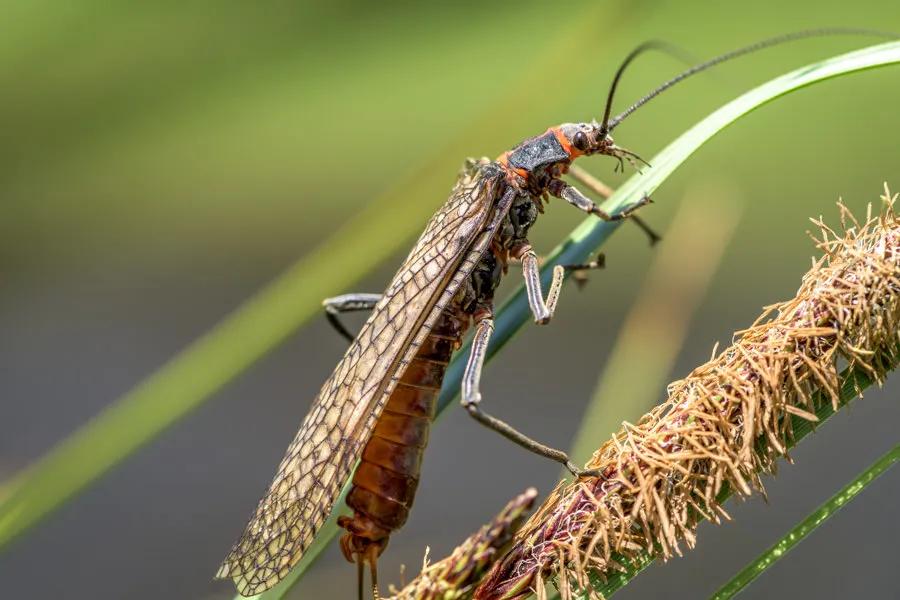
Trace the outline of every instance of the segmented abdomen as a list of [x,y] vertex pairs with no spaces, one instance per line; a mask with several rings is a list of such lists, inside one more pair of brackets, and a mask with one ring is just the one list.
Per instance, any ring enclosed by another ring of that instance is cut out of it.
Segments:
[[387,544],[390,533],[405,524],[417,488],[423,452],[428,440],[430,426],[435,414],[436,403],[446,368],[452,353],[459,345],[470,319],[454,302],[445,310],[410,362],[386,404],[366,446],[352,480],[353,485],[347,497],[347,505],[355,511],[353,517],[342,517],[337,523],[349,532],[342,538],[342,548],[346,557],[352,561],[355,554],[378,556]]

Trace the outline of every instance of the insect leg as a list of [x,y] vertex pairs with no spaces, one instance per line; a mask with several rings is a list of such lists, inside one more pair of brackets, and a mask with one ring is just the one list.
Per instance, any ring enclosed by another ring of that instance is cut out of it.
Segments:
[[351,312],[368,310],[372,310],[381,298],[381,294],[359,293],[352,293],[325,299],[322,302],[327,320],[337,332],[351,342],[354,340],[355,336],[351,334],[339,320],[339,314],[346,312]]
[[577,208],[587,213],[595,215],[605,221],[620,221],[626,219],[635,211],[645,205],[650,203],[651,199],[646,195],[639,201],[630,207],[619,213],[612,215],[604,211],[578,189],[558,179],[552,181],[548,190],[551,194],[565,200]]
[[567,271],[572,271],[576,273],[583,271],[605,268],[605,254],[600,251],[595,259],[586,263],[561,265]]
[[522,433],[506,423],[482,411],[480,405],[482,397],[479,389],[482,369],[489,340],[493,332],[493,321],[489,313],[477,321],[472,348],[462,381],[462,405],[475,420],[528,450],[562,464],[575,476],[601,476],[598,470],[580,469],[571,461],[566,453],[538,442]]
[[[605,268],[605,255],[603,252],[599,252],[594,260],[584,263],[580,263],[566,264],[562,265],[565,271],[571,271],[575,275],[582,271],[601,269]],[[511,263],[521,263],[523,259],[510,256],[508,261]],[[542,267],[546,259],[541,256],[537,257],[538,266]]]
[[580,288],[586,281],[585,271],[605,267],[605,257],[602,253],[598,254],[597,259],[588,263],[567,265],[556,265],[553,270],[553,278],[545,301],[543,297],[540,278],[540,267],[541,259],[537,257],[530,245],[526,242],[512,251],[517,260],[521,262],[526,286],[526,293],[536,324],[547,324],[551,319],[555,311],[564,277],[565,271],[574,271],[573,277]]
[[[573,178],[593,192],[604,198],[609,198],[614,190],[582,168],[576,165],[571,165],[568,172]],[[642,218],[637,215],[632,215],[631,220],[646,233],[649,239],[651,246],[661,240],[661,236],[654,231]]]
[[601,252],[597,254],[596,259],[586,263],[576,264],[571,264],[563,265],[564,270],[572,272],[572,278],[579,289],[582,289],[588,280],[587,271],[597,269],[605,268],[605,254]]
[[523,274],[525,281],[527,298],[536,323],[545,324],[549,322],[553,315],[558,301],[560,289],[563,282],[565,269],[562,265],[556,265],[553,270],[553,278],[545,301],[543,297],[540,278],[539,261],[530,244],[526,244],[514,250],[514,254],[518,256],[522,264]]

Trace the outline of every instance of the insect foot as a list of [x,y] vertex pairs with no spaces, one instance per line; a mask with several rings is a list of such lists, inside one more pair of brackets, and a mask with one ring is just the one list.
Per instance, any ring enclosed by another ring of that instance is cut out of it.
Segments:
[[640,200],[624,210],[621,214],[624,218],[630,217],[634,212],[647,205],[652,203],[653,201],[647,193],[645,192]]
[[582,469],[577,467],[570,459],[565,462],[565,466],[577,479],[591,477],[605,479],[603,476],[602,471],[598,469]]

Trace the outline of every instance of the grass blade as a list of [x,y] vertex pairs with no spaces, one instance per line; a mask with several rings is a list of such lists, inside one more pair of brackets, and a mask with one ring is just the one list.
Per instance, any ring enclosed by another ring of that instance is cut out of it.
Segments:
[[790,531],[785,537],[764,552],[760,556],[741,571],[731,580],[723,586],[712,596],[712,600],[724,600],[732,598],[779,560],[817,528],[829,519],[877,478],[900,461],[900,445],[897,445],[873,464]]

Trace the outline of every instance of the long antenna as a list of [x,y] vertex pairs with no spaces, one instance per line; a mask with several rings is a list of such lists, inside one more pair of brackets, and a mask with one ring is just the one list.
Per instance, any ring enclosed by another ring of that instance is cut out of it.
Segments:
[[612,104],[619,81],[627,67],[640,55],[650,50],[658,50],[676,57],[686,63],[691,63],[695,59],[682,49],[672,44],[658,40],[652,40],[643,43],[631,51],[621,63],[614,77],[609,90],[606,103],[600,131],[604,138],[608,130],[608,126]]
[[[693,66],[672,78],[641,98],[611,120],[607,120],[610,108],[608,103],[601,131],[605,134],[617,127],[621,122],[639,108],[666,90],[693,75],[726,61],[770,47],[784,43],[801,39],[837,35],[872,35],[896,40],[900,35],[894,33],[867,29],[849,28],[820,28],[789,33],[765,39],[747,46],[725,53]],[[609,100],[611,98],[619,77],[627,64],[642,47],[632,52],[620,68],[615,77],[610,91]]]

